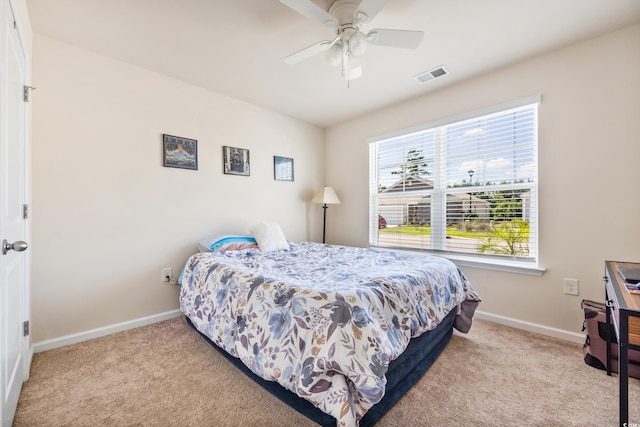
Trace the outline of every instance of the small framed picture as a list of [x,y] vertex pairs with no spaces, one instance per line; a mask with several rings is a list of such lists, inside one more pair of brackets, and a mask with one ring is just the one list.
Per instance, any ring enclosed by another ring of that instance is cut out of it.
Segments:
[[278,156],[274,156],[274,179],[282,181],[294,181],[294,163],[293,158],[282,157]]
[[198,170],[197,147],[197,140],[163,134],[163,166],[168,167]]
[[226,146],[223,146],[224,170],[224,174],[229,174],[246,176],[250,176],[250,163],[249,150],[245,149]]

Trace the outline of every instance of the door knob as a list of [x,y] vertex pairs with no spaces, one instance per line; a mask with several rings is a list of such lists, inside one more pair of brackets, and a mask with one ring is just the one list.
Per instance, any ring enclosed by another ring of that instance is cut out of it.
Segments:
[[23,251],[27,249],[28,245],[26,242],[22,241],[17,241],[13,243],[9,243],[5,238],[2,242],[2,254],[5,255],[8,251],[13,250],[19,252]]

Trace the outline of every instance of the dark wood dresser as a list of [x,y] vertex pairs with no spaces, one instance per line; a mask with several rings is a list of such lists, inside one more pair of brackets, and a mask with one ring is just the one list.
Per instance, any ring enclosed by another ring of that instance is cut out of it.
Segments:
[[[605,261],[605,275],[603,279],[605,283],[607,312],[606,319],[608,325],[613,324],[618,343],[619,407],[619,416],[620,426],[628,426],[628,349],[640,350],[640,294],[632,294],[627,288],[628,283],[624,280],[619,271],[619,267],[640,268],[640,263],[609,261]],[[610,345],[607,345],[607,374],[611,376],[611,358]],[[610,343],[613,337],[607,337]],[[612,330],[609,326],[606,330]]]

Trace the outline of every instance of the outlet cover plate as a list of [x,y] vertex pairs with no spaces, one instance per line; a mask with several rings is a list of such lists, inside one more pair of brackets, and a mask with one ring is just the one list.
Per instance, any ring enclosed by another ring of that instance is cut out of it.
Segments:
[[564,293],[570,295],[579,295],[579,280],[577,279],[571,279],[565,278],[564,281]]

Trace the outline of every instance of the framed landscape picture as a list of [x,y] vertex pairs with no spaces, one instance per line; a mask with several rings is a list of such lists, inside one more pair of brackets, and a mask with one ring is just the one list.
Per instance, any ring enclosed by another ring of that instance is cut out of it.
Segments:
[[246,176],[250,176],[250,163],[249,150],[235,147],[223,146],[223,160],[224,158],[223,169],[225,174],[229,174]]
[[198,170],[197,147],[197,140],[163,134],[163,166],[168,167]]
[[294,165],[293,158],[282,157],[278,156],[274,156],[274,179],[282,181],[294,181]]

